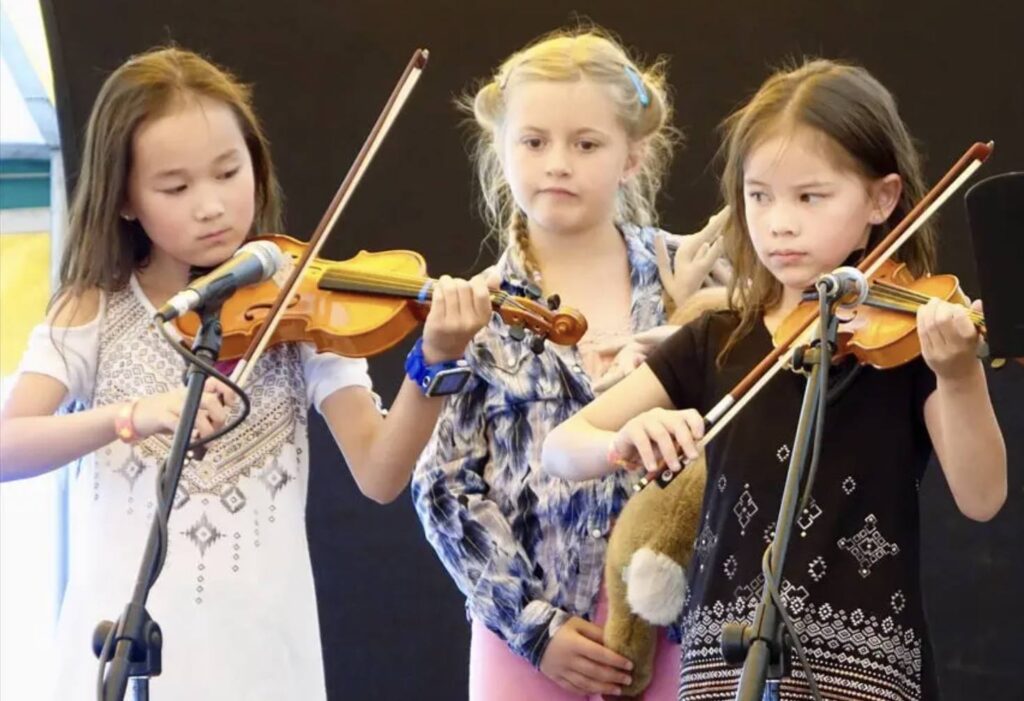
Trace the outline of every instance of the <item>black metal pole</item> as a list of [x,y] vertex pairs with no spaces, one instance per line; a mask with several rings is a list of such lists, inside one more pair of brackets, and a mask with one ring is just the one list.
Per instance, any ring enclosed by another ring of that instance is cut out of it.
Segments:
[[[784,675],[788,664],[782,617],[772,596],[772,590],[778,593],[786,554],[801,494],[801,487],[815,435],[815,423],[820,413],[825,411],[822,383],[827,383],[831,351],[835,347],[837,324],[835,313],[836,299],[826,286],[818,283],[816,296],[823,296],[821,327],[824,331],[824,338],[819,334],[818,343],[794,351],[793,367],[801,372],[810,367],[776,525],[775,533],[769,552],[769,570],[766,574],[761,597],[750,624],[728,623],[723,626],[721,645],[726,662],[743,667],[735,699],[739,701],[761,701],[765,698],[778,699],[778,683]],[[764,694],[766,685],[773,692],[767,698]],[[811,485],[804,486],[808,494]]]
[[[148,700],[148,679],[161,673],[162,632],[145,607],[149,592],[158,577],[166,547],[164,536],[202,396],[206,375],[200,368],[190,367],[186,374],[186,397],[168,457],[158,481],[158,509],[154,515],[132,597],[117,622],[103,621],[97,627],[93,640],[94,651],[100,659],[99,680],[97,686],[98,701],[122,701],[131,678],[136,701]],[[200,310],[202,324],[193,345],[193,353],[207,362],[215,362],[218,356],[222,338],[218,304]]]

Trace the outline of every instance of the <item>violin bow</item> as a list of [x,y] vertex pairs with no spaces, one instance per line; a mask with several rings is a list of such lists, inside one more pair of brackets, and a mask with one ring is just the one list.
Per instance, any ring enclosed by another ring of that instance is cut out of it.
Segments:
[[[869,278],[965,183],[993,152],[994,142],[984,143],[977,142],[968,149],[945,175],[884,239],[856,266]],[[790,350],[799,343],[806,342],[812,325],[818,318],[818,310],[816,306],[793,332],[757,365],[704,416],[706,431],[696,447],[701,451],[774,376],[788,364]],[[654,477],[647,475],[634,488],[637,492],[653,482],[665,487],[677,474],[666,468]]]
[[318,254],[373,158],[412,91],[428,61],[429,53],[426,49],[417,49],[412,56],[355,159],[311,237],[303,256],[296,262],[269,312],[266,321],[259,329],[244,356],[240,359],[230,377],[237,385],[243,385],[248,378],[252,368],[269,343],[286,309],[286,303],[300,284],[303,276]]

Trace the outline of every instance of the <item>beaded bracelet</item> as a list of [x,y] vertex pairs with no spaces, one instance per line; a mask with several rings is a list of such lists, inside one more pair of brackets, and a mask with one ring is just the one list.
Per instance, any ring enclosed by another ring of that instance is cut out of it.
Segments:
[[123,442],[131,444],[137,442],[139,438],[133,422],[133,413],[138,400],[124,404],[118,411],[115,417],[114,424],[117,437]]

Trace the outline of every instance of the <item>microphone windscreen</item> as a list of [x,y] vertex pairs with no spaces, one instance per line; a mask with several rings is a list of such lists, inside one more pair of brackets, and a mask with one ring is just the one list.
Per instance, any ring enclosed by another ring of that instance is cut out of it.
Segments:
[[1021,281],[1024,273],[1024,172],[1012,172],[990,177],[971,187],[964,196],[984,308],[990,354],[995,357],[1024,357],[1024,307],[1021,303],[1022,295]]

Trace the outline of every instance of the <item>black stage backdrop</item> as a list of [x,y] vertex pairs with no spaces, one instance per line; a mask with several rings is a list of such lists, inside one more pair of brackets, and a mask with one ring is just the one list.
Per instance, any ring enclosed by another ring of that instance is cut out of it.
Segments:
[[[472,174],[452,97],[530,39],[583,15],[609,28],[646,56],[669,55],[680,125],[689,144],[677,157],[661,206],[665,228],[682,233],[695,230],[717,206],[714,154],[717,122],[755,89],[773,65],[806,54],[860,61],[894,92],[925,156],[928,180],[933,183],[973,141],[995,139],[998,149],[978,177],[1024,167],[1023,7],[1017,0],[972,2],[681,2],[456,2],[208,0],[105,0],[42,0],[54,65],[61,132],[68,172],[74,179],[85,120],[104,75],[131,54],[168,40],[207,54],[255,85],[257,107],[267,127],[287,199],[287,233],[305,239],[314,228],[414,48],[429,48],[431,63],[324,250],[327,257],[346,258],[361,249],[415,248],[427,257],[432,273],[464,274],[482,268],[489,256],[477,257],[483,231],[472,201]],[[361,498],[321,420],[312,420],[313,472],[309,497],[308,526],[317,586],[330,698],[459,699],[466,694],[468,636],[461,598],[423,538],[407,494],[386,508]],[[1024,699],[1016,635],[1022,628],[1024,421],[1024,372],[1014,366],[989,373],[1010,451],[1010,501],[994,521],[977,525],[958,515],[940,472],[933,468],[922,486],[923,577],[945,699]],[[975,296],[979,290],[961,197],[942,212],[941,262]],[[389,400],[398,387],[406,344],[371,363],[377,389]]]

